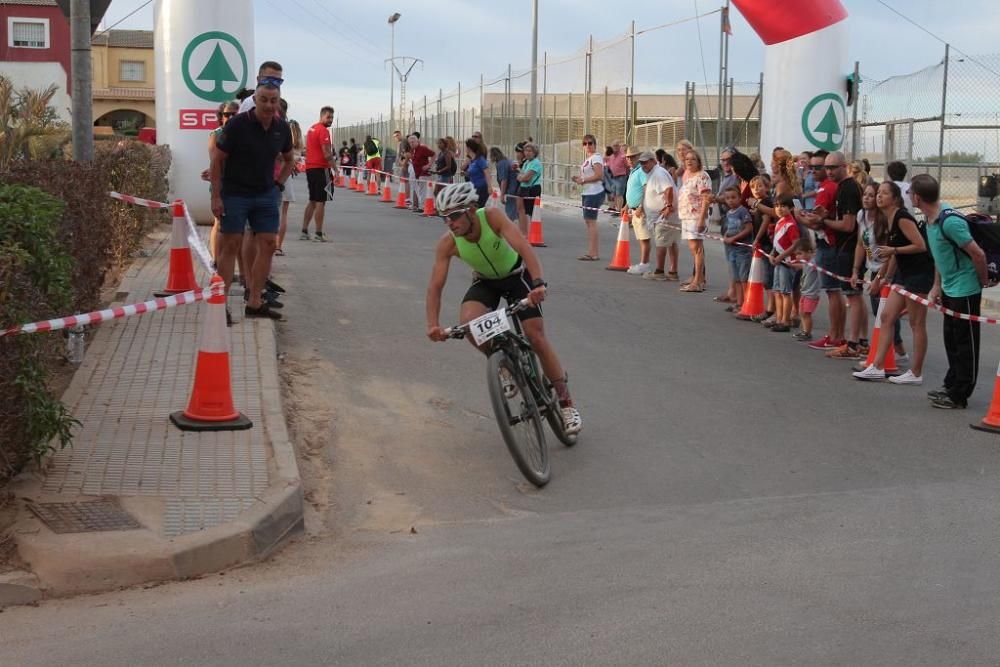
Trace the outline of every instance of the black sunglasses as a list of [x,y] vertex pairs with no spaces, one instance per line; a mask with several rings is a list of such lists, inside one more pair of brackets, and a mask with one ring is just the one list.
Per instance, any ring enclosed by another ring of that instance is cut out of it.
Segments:
[[238,113],[236,112],[223,112],[221,115],[225,118],[229,118],[234,116]]
[[582,145],[596,145],[595,142],[587,140],[583,140],[585,141],[582,141]]
[[281,87],[283,83],[283,78],[277,77],[268,76],[258,77],[258,87],[264,85],[277,87]]
[[837,164],[827,165],[826,164],[824,168],[828,170],[833,169],[837,169],[845,166],[845,164],[841,163],[843,164]]
[[466,210],[462,209],[464,210],[454,211],[440,216],[444,222],[453,221],[457,220],[466,214]]
[[822,170],[826,168],[825,165],[810,165],[810,169],[813,170]]

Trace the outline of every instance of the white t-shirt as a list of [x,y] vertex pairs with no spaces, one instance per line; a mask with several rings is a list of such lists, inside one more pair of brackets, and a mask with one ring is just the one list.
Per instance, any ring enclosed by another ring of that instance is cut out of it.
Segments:
[[[593,178],[595,174],[594,164],[599,164],[604,165],[603,156],[596,152],[586,158],[580,168],[580,174],[583,179]],[[599,194],[604,191],[604,186],[602,180],[587,183],[582,186],[581,194],[585,196]]]
[[239,107],[238,112],[241,113],[254,109],[256,105],[255,104],[254,95],[250,95],[241,102]]
[[895,181],[894,183],[900,188],[902,197],[906,210],[912,214],[914,210],[910,193],[910,183],[903,181]]
[[658,164],[648,173],[644,191],[643,206],[646,218],[650,224],[655,223],[659,217],[659,213],[664,206],[664,192],[668,189],[673,189],[674,211],[667,220],[677,222],[676,186],[669,173]]

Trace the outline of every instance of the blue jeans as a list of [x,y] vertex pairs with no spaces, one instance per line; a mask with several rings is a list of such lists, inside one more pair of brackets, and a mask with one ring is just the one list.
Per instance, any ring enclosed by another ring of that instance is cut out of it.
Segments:
[[248,225],[254,233],[270,234],[276,234],[279,228],[280,220],[279,210],[281,199],[281,194],[275,186],[268,192],[256,195],[227,195],[223,194],[222,198],[224,210],[224,214],[220,222],[220,231],[224,234],[242,234]]
[[731,278],[737,282],[746,283],[749,279],[751,256],[751,252],[741,252],[730,247],[726,248],[726,257],[729,264]]
[[518,219],[517,204],[517,199],[513,196],[509,196],[506,200],[504,205],[506,214],[509,219],[516,223]]

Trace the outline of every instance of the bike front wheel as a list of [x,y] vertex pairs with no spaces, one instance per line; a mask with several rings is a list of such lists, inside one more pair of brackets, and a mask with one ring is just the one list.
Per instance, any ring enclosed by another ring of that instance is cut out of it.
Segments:
[[541,487],[548,483],[551,474],[549,457],[544,435],[539,408],[518,364],[503,350],[497,350],[488,357],[488,384],[492,404],[502,436],[514,461],[524,477],[537,487]]

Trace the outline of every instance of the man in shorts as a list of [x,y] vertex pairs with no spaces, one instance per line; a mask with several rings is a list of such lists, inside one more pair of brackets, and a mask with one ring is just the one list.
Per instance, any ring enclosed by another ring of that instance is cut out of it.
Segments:
[[332,198],[332,189],[331,170],[333,163],[332,141],[329,129],[333,124],[334,108],[325,105],[321,110],[319,121],[309,129],[306,139],[306,173],[309,196],[309,202],[305,208],[302,231],[299,240],[310,240],[309,225],[314,216],[316,226],[315,239],[318,243],[327,241],[323,231],[326,202]]
[[[820,206],[820,196],[817,197],[817,208],[814,212],[801,214],[802,221],[821,235],[825,240],[825,246],[821,245],[822,252],[817,253],[818,265],[837,276],[850,276],[853,270],[853,256],[857,238],[856,216],[861,209],[861,187],[847,174],[845,155],[838,151],[825,156],[825,171],[829,182],[837,184],[833,209]],[[861,290],[824,272],[821,276],[821,285],[828,298],[829,333],[808,347],[829,351],[843,348],[843,359],[855,359],[859,356],[857,351],[858,341],[853,341],[853,349],[845,337],[847,298],[856,299],[860,304]],[[852,304],[860,308],[864,305]]]
[[[653,227],[656,250],[656,270],[643,274],[644,279],[663,281],[679,279],[677,271],[678,259],[678,243],[681,237],[680,222],[674,204],[676,193],[675,183],[668,172],[658,164],[653,153],[646,151],[639,156],[640,165],[646,176],[646,182],[643,194],[643,218]],[[666,259],[669,252],[670,260],[669,272],[665,272]]]
[[650,258],[651,250],[651,234],[644,215],[643,200],[644,187],[647,179],[647,175],[640,165],[639,158],[644,154],[635,147],[628,147],[625,151],[625,157],[629,172],[625,192],[624,204],[630,216],[632,228],[640,245],[640,262],[629,267],[627,273],[631,275],[643,275],[651,270]]
[[448,338],[440,324],[441,296],[446,283],[451,260],[456,257],[468,264],[473,271],[473,281],[463,299],[460,315],[463,324],[497,309],[502,298],[511,305],[527,297],[532,306],[515,315],[521,322],[524,333],[538,357],[545,375],[552,383],[559,401],[564,427],[567,434],[576,434],[582,429],[582,420],[569,392],[566,374],[553,347],[546,337],[540,304],[545,298],[547,284],[542,277],[542,267],[537,255],[520,231],[499,208],[477,208],[478,194],[470,181],[447,185],[436,196],[436,207],[448,229],[438,242],[426,299],[427,335],[433,341],[444,341]]
[[[212,213],[220,219],[222,238],[218,267],[228,292],[244,232],[248,223],[253,232],[257,252],[251,266],[245,265],[247,288],[246,317],[264,317],[281,320],[281,316],[261,300],[276,245],[276,235],[279,228],[279,208],[282,192],[294,166],[291,131],[287,123],[275,113],[279,106],[280,91],[277,85],[269,81],[258,85],[255,95],[255,107],[250,111],[238,115],[226,124],[213,149],[210,171],[212,186]],[[284,163],[276,179],[274,173],[276,158],[280,154]]]

